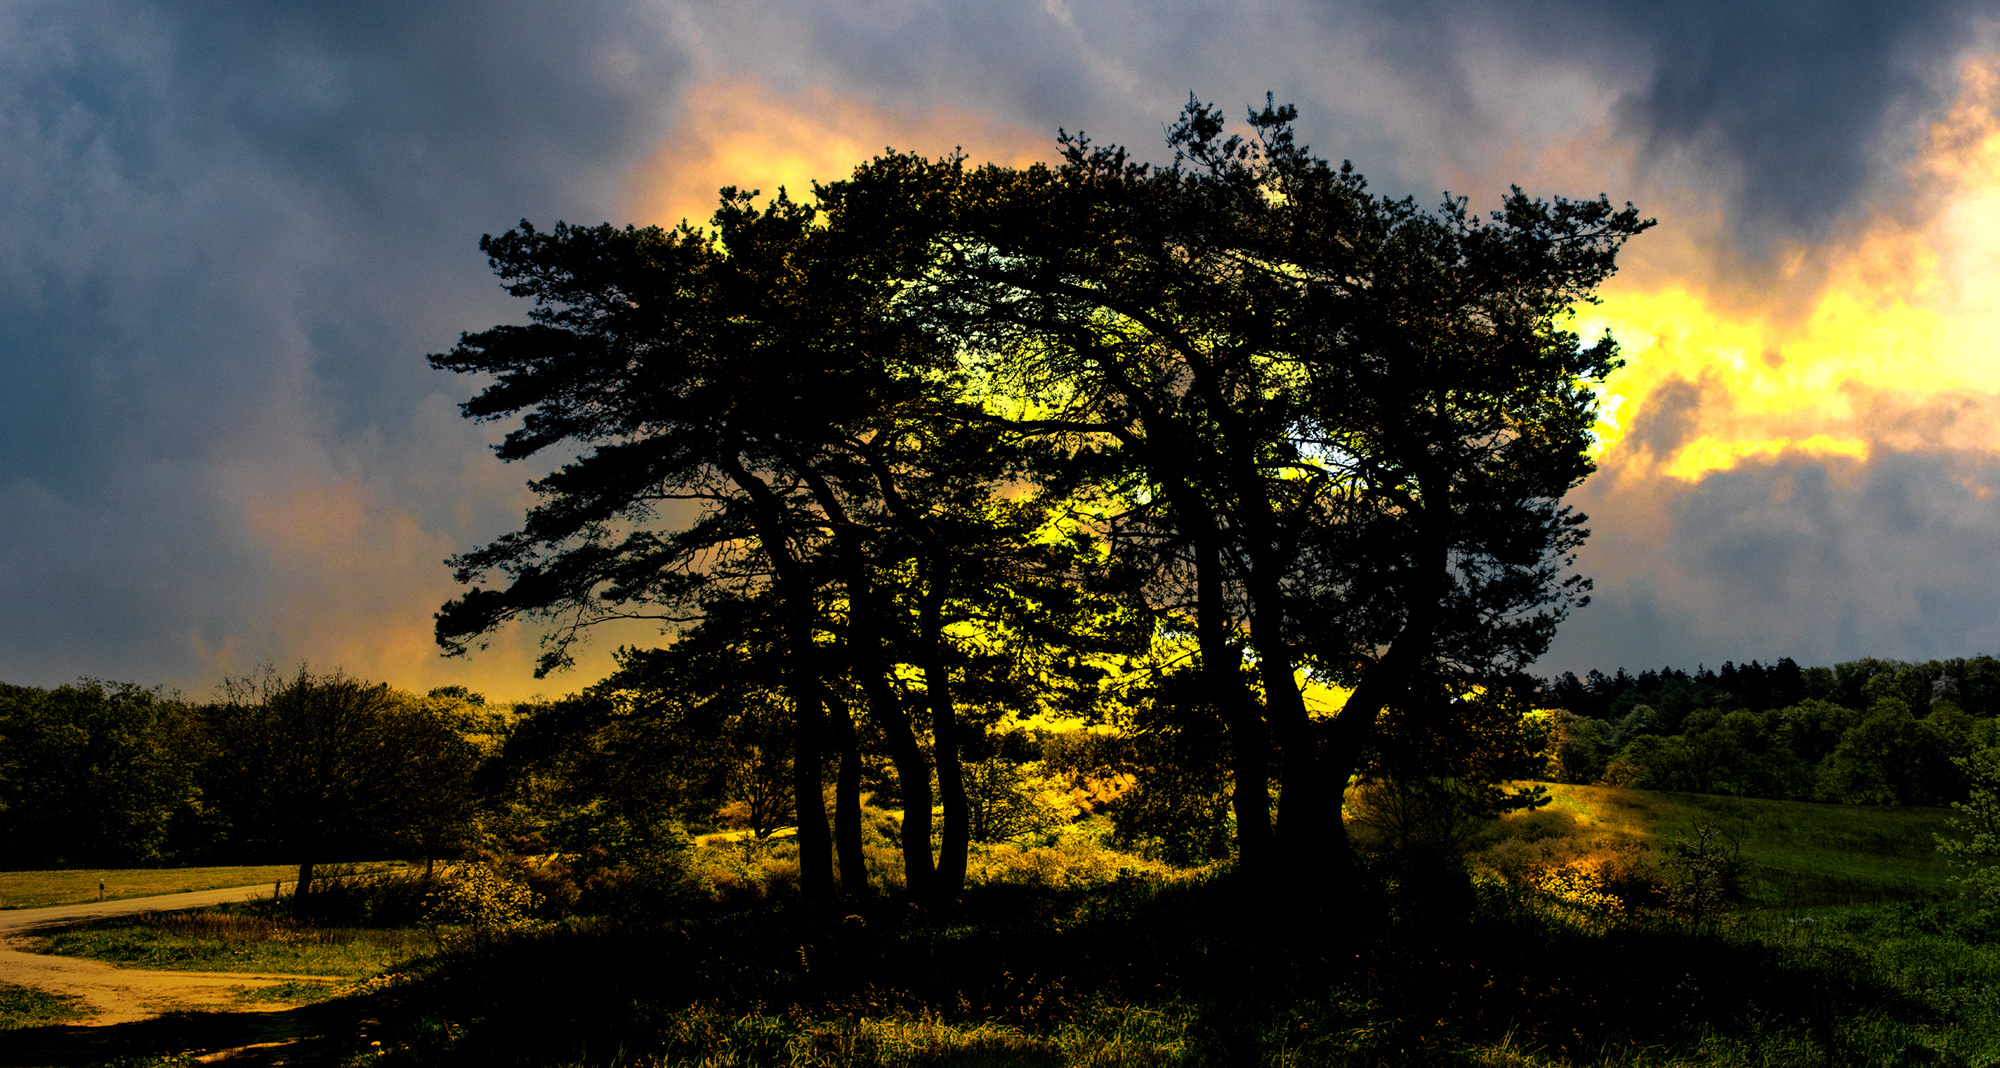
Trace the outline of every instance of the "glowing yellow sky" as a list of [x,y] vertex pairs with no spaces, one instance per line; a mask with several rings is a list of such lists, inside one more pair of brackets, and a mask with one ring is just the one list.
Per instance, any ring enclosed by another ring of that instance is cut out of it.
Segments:
[[640,224],[674,225],[683,219],[702,224],[715,209],[718,189],[727,186],[759,190],[771,197],[783,186],[794,199],[808,199],[813,180],[830,181],[847,176],[857,165],[891,148],[939,158],[962,146],[973,162],[1022,165],[1054,156],[1053,133],[1013,125],[987,115],[945,107],[919,108],[874,105],[818,87],[791,95],[777,92],[749,76],[723,75],[693,86],[681,101],[683,115],[675,130],[628,179],[630,217]]
[[[1638,238],[1625,270],[1575,323],[1588,338],[1608,329],[1619,339],[1629,365],[1609,382],[1601,460],[1613,478],[1697,480],[1752,458],[1802,454],[1865,461],[1879,448],[1993,450],[2000,389],[2000,325],[2000,56],[1966,63],[1956,105],[1923,134],[1918,155],[1907,167],[1908,196],[1816,244],[1781,249],[1767,266],[1731,268],[1719,216],[1675,204],[1661,229]],[[962,145],[975,161],[1020,164],[1052,156],[1050,136],[971,112],[877,106],[820,89],[784,95],[747,76],[725,74],[688,91],[679,127],[628,180],[632,218],[662,224],[706,218],[722,185],[805,193],[813,179],[834,179],[887,146],[940,155]],[[1563,147],[1555,171],[1578,172],[1587,161],[1631,155],[1600,126]],[[1667,396],[1684,401],[1698,396],[1659,456],[1660,436],[1629,434],[1652,414],[1659,423]]]
[[[1994,397],[2000,387],[2000,151],[2000,57],[1967,63],[1957,104],[1928,130],[1907,173],[1909,196],[1814,247],[1784,249],[1773,269],[1694,281],[1669,270],[1627,272],[1607,286],[1601,306],[1584,309],[1577,323],[1587,338],[1609,329],[1620,342],[1629,365],[1608,382],[1608,418],[1602,430],[1604,466],[1619,479],[1666,477],[1692,482],[1755,457],[1799,454],[1865,460],[1877,449],[1997,451]],[[1654,455],[1659,434],[1632,434],[1650,415],[1665,420],[1667,398],[1684,403],[1693,391],[1701,401],[1687,408],[1681,433],[1666,435],[1666,455]]]

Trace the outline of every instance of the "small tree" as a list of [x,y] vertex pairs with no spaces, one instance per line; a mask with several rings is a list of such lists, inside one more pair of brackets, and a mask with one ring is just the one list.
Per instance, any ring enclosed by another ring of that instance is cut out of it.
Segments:
[[1349,823],[1372,829],[1396,852],[1413,852],[1440,857],[1454,856],[1466,850],[1475,836],[1495,818],[1498,806],[1498,790],[1459,780],[1425,776],[1369,778],[1349,791],[1346,816]]
[[467,798],[472,747],[412,697],[340,673],[315,674],[303,665],[290,679],[268,669],[260,676],[228,679],[222,684],[222,700],[205,710],[213,750],[205,792],[228,814],[232,841],[241,849],[296,858],[300,867],[294,894],[297,910],[304,912],[318,864],[337,851],[378,850],[402,840],[441,841],[447,830],[434,819]]
[[1689,834],[1669,844],[1664,865],[1667,875],[1663,887],[1670,909],[1697,931],[1719,919],[1728,904],[1742,899],[1746,865],[1740,856],[1741,839],[1713,823],[1698,822]]
[[1953,878],[1965,888],[1966,894],[1990,905],[2000,903],[2000,749],[1986,748],[1954,760],[1968,781],[1968,798],[1951,806],[1958,814],[1947,819],[1947,825],[1964,837],[1934,836],[1937,850],[1965,873]]

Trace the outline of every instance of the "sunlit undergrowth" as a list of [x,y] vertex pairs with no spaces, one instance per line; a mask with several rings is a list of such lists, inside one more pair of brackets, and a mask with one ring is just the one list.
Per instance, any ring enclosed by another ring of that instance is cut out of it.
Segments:
[[1935,849],[1933,834],[1947,831],[1948,809],[1840,805],[1548,783],[1551,804],[1538,810],[1513,814],[1501,821],[1476,861],[1513,875],[1537,867],[1583,867],[1602,872],[1609,881],[1630,886],[1657,877],[1657,862],[1664,846],[1702,824],[1716,827],[1747,864],[1745,890],[1748,902],[1766,907],[1800,907],[1872,901],[1893,901],[1957,893],[1951,866]]

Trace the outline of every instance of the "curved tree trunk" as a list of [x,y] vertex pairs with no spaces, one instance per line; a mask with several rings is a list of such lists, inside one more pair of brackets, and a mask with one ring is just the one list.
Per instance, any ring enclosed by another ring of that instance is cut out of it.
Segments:
[[750,498],[753,529],[777,573],[780,598],[783,605],[789,668],[786,684],[794,702],[793,783],[802,894],[810,907],[827,905],[834,897],[833,852],[824,799],[822,753],[825,744],[824,691],[816,641],[817,607],[813,584],[802,563],[793,554],[786,536],[783,505],[763,480],[747,470],[734,454],[724,453],[717,464]]
[[889,684],[888,663],[880,632],[880,607],[871,588],[862,581],[859,596],[850,585],[850,641],[854,646],[856,669],[873,718],[884,736],[896,774],[903,811],[901,834],[906,887],[914,899],[925,902],[930,896],[934,873],[931,849],[932,814],[931,767],[893,688]]
[[1229,624],[1224,595],[1221,556],[1212,523],[1195,537],[1197,597],[1197,643],[1200,651],[1204,688],[1222,716],[1229,740],[1232,780],[1231,801],[1237,828],[1237,869],[1253,879],[1267,875],[1273,863],[1273,837],[1270,816],[1269,769],[1269,736],[1263,712],[1242,679],[1241,648]]

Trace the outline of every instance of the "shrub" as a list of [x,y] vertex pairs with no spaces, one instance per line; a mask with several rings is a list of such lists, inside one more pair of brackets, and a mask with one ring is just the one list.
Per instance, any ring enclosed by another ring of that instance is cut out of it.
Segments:
[[1082,889],[1106,884],[1127,876],[1170,877],[1178,870],[1165,862],[1113,849],[1109,842],[1116,831],[1106,819],[1095,817],[1067,825],[1037,843],[1011,842],[975,847],[968,859],[968,881],[974,883],[1005,883],[1061,889]]
[[687,874],[689,887],[696,894],[713,902],[728,904],[746,903],[796,895],[799,878],[796,841],[789,839],[766,839],[746,838],[738,841],[720,842],[700,847],[689,854]]
[[1962,885],[1966,894],[1989,905],[2000,904],[2000,749],[1982,749],[1966,757],[1954,758],[1969,785],[1967,800],[1952,804],[1957,814],[1947,820],[1947,825],[1964,837],[1934,836],[1937,850],[1965,874],[1954,876],[1954,881]]
[[1728,904],[1742,900],[1747,865],[1740,857],[1740,838],[1715,824],[1704,822],[1694,826],[1689,834],[1670,843],[1662,866],[1664,873],[1662,888],[1668,909],[1697,930],[1721,917]]
[[1450,779],[1410,776],[1366,780],[1348,793],[1347,818],[1352,823],[1373,832],[1382,846],[1396,853],[1415,852],[1443,856],[1462,854],[1481,830],[1490,825],[1496,812],[1495,790]]
[[520,876],[519,870],[495,863],[461,864],[444,877],[432,893],[426,919],[443,943],[482,946],[509,934],[533,928],[537,896]]

